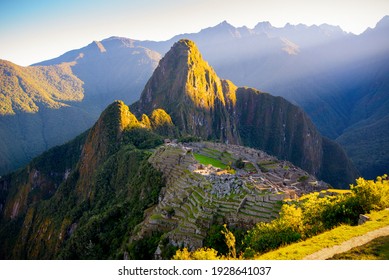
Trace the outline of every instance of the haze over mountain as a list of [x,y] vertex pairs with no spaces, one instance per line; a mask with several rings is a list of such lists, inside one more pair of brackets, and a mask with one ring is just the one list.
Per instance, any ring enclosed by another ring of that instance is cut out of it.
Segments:
[[[40,63],[38,65],[56,65],[64,62],[71,63],[71,69],[74,75],[84,82],[84,99],[79,103],[72,103],[71,108],[80,107],[91,116],[82,128],[77,129],[72,125],[61,127],[73,136],[88,128],[107,104],[116,99],[122,99],[128,104],[137,100],[143,88],[162,55],[166,53],[174,42],[184,37],[195,41],[204,57],[221,77],[231,80],[237,85],[255,87],[272,94],[282,96],[303,108],[308,114],[323,135],[339,141],[346,150],[365,177],[374,177],[385,172],[389,163],[388,146],[388,133],[381,128],[387,124],[388,77],[387,79],[389,16],[385,16],[374,29],[369,29],[358,36],[346,33],[337,27],[324,24],[319,26],[293,25],[288,24],[282,28],[277,28],[266,22],[259,23],[252,29],[244,27],[237,28],[225,22],[213,27],[207,28],[197,33],[179,35],[165,42],[141,41],[115,37],[92,43],[86,47],[66,53],[58,58]],[[20,151],[13,154],[17,164],[7,163],[0,168],[3,174],[8,171],[27,162],[32,156]],[[4,144],[4,150],[14,144],[21,148],[24,144],[22,138],[13,136],[9,139],[14,139],[13,143]],[[35,145],[41,149],[33,154],[38,154],[46,148],[63,141],[46,141],[45,145]],[[27,131],[23,124],[12,124],[18,131]],[[368,137],[369,133],[374,133],[374,137]],[[53,128],[53,133],[60,133]],[[24,146],[23,151],[30,150]]]
[[340,147],[336,144],[322,137],[308,117],[304,112],[281,97],[275,97],[252,88],[235,86],[231,81],[220,79],[204,59],[193,42],[188,40],[181,40],[175,44],[162,60],[143,90],[139,101],[131,105],[131,110],[139,115],[143,113],[149,114],[156,108],[162,108],[169,114],[181,133],[198,136],[204,139],[218,139],[223,142],[240,144],[261,149],[279,158],[288,160],[335,186],[340,187],[346,182],[351,182],[358,173]]
[[[244,231],[259,221],[270,221],[277,217],[281,201],[285,198],[328,188],[327,184],[318,180],[315,175],[339,187],[347,185],[358,173],[341,148],[335,143],[320,136],[310,119],[301,109],[282,98],[245,87],[239,88],[229,81],[220,79],[202,56],[193,41],[179,40],[165,55],[144,88],[140,100],[129,107],[121,101],[115,101],[104,110],[93,127],[66,144],[53,148],[36,158],[25,167],[0,179],[0,238],[2,242],[0,258],[13,259],[87,259],[150,258],[160,243],[165,248],[179,244],[201,247],[206,236],[211,236],[211,226],[227,222]],[[223,171],[210,167],[213,173],[209,178],[193,171],[196,166],[203,172],[205,167],[197,162],[193,148],[199,152],[215,154],[230,166]],[[240,146],[217,143],[194,143],[193,147],[171,144],[162,145],[162,138],[178,136],[187,139],[202,138],[260,148],[279,157],[271,156],[262,151]],[[251,163],[246,167],[242,160],[243,156]],[[237,176],[232,168],[236,168],[240,172]],[[252,178],[255,172],[257,182]]]
[[1,61],[0,68],[1,93],[0,130],[1,135],[0,144],[0,174],[4,174],[16,168],[24,165],[34,157],[54,146],[68,141],[91,126],[105,107],[116,99],[121,99],[131,103],[138,99],[139,93],[160,59],[160,55],[153,51],[140,47],[135,47],[132,40],[106,39],[104,43],[94,42],[84,48],[67,53],[51,63],[46,63],[42,66],[21,67],[6,61]]
[[0,117],[0,166],[1,174],[21,166],[31,159],[54,145],[64,143],[89,127],[94,120],[93,114],[81,108],[79,104],[84,98],[83,82],[74,75],[69,64],[50,66],[21,67],[6,61],[0,61],[0,98],[1,102]]

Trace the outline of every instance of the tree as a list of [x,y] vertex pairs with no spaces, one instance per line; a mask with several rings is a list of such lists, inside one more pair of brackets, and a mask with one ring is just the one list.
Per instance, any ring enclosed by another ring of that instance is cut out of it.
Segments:
[[224,230],[220,231],[224,234],[226,244],[229,250],[229,256],[233,258],[234,259],[236,259],[236,240],[234,234],[230,231],[227,228],[226,224],[224,224]]

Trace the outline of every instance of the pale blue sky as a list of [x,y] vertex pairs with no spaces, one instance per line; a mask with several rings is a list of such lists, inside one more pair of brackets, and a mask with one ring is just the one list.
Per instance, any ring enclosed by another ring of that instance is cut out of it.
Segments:
[[225,20],[237,27],[245,25],[251,28],[261,21],[270,21],[272,25],[279,27],[283,26],[287,23],[295,24],[302,23],[309,25],[327,23],[339,26],[346,31],[358,34],[364,31],[368,27],[373,27],[384,16],[389,14],[389,0],[337,0],[315,1],[296,0],[292,1],[268,0],[126,0],[0,0],[0,58],[8,60],[23,66],[58,56],[67,51],[85,46],[94,40],[100,40],[112,36],[121,36],[135,39],[166,40],[178,34],[185,33],[197,32],[204,28],[215,25]]

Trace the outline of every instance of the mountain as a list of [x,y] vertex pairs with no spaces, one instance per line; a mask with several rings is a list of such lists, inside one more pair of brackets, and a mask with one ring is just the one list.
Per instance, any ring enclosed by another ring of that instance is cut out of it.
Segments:
[[34,157],[54,146],[65,143],[93,125],[105,107],[116,99],[121,99],[131,103],[137,100],[137,92],[141,91],[160,58],[158,53],[136,45],[132,40],[120,38],[112,38],[99,42],[93,42],[89,45],[78,50],[71,51],[58,58],[34,66],[22,67],[6,61],[0,61],[0,78],[1,84],[0,101],[2,106],[0,110],[0,175],[4,174],[26,164]]
[[[387,173],[387,167],[389,164],[389,157],[387,152],[389,148],[389,134],[384,128],[388,126],[389,114],[389,78],[387,73],[389,73],[389,40],[386,35],[389,31],[389,16],[386,16],[378,23],[374,29],[369,29],[360,35],[357,42],[359,46],[367,45],[369,52],[365,49],[362,51],[356,67],[355,66],[346,89],[344,91],[346,97],[352,105],[350,112],[350,120],[349,125],[337,139],[337,142],[343,145],[349,155],[358,166],[362,174],[369,178],[372,178],[381,172],[382,174]],[[344,67],[344,72],[350,72],[349,68]]]
[[95,41],[83,48],[68,52],[57,58],[36,64],[37,65],[55,65],[63,63],[72,63],[72,73],[84,82],[85,102],[90,106],[94,106],[99,110],[96,119],[103,109],[116,99],[120,99],[129,104],[137,100],[139,92],[143,89],[145,83],[152,73],[161,57],[161,54],[142,46],[140,41],[117,37],[113,37],[100,41]]
[[[280,161],[264,152],[239,146],[215,143],[169,144],[163,145],[162,137],[148,128],[145,114],[139,121],[122,101],[117,101],[106,108],[92,128],[68,143],[51,149],[35,159],[25,168],[0,178],[0,237],[2,244],[0,251],[0,259],[152,259],[158,246],[162,246],[165,258],[175,250],[177,244],[186,244],[196,248],[202,245],[206,237],[211,238],[212,226],[228,223],[243,230],[260,221],[269,221],[277,217],[281,199],[328,188],[326,184],[286,161]],[[221,170],[211,166],[205,167],[196,160],[196,154],[229,164],[246,158],[245,164],[238,169],[240,176],[227,173],[228,168],[219,174]],[[149,119],[152,127],[166,125],[167,113],[157,108]],[[206,170],[213,173],[209,176],[201,175]],[[165,116],[164,121],[152,121],[162,119],[156,116]],[[188,239],[188,230],[193,232]]]
[[83,82],[72,73],[70,64],[65,63],[60,65],[48,66],[20,67],[10,62],[0,60],[0,98],[1,102],[0,117],[0,175],[23,165],[37,155],[54,145],[61,144],[69,140],[88,128],[93,120],[89,112],[79,108],[79,104],[84,98]]
[[[145,129],[138,131],[144,125],[134,117],[123,102],[115,102],[106,109],[92,128],[67,144],[53,148],[32,161],[27,167],[2,178],[0,183],[1,187],[0,200],[1,207],[0,234],[2,242],[0,258],[25,259],[41,259],[64,258],[69,259],[90,258],[94,259],[98,256],[106,258],[116,258],[123,241],[127,240],[126,235],[142,220],[144,207],[156,201],[163,182],[161,175],[146,161],[150,153],[145,149],[163,143],[160,137]],[[119,224],[114,216],[123,221]],[[98,243],[97,247],[91,248]]]
[[[239,230],[246,230],[260,221],[269,221],[277,217],[282,199],[328,188],[327,184],[287,160],[291,160],[324,178],[348,180],[355,172],[344,153],[336,143],[322,138],[304,112],[281,97],[275,97],[251,88],[237,88],[232,82],[220,79],[201,55],[194,43],[188,40],[179,40],[160,62],[144,89],[140,100],[130,107],[117,100],[106,108],[92,128],[66,144],[53,148],[36,158],[25,167],[0,179],[0,238],[2,242],[0,258],[11,259],[138,259],[155,258],[158,246],[165,259],[179,246],[200,247],[212,237],[212,231],[226,223]],[[177,137],[188,139],[209,138],[215,142],[172,143],[165,137]],[[280,156],[280,160],[260,150],[231,144],[245,144],[257,148],[262,147]],[[335,162],[326,155],[336,158]]]
[[[354,162],[364,177],[372,179],[386,171],[389,160],[385,147],[389,136],[385,130],[379,129],[385,126],[387,117],[389,113],[386,102],[388,93],[387,86],[388,81],[387,72],[389,42],[386,35],[389,31],[388,15],[378,22],[375,28],[369,29],[358,36],[344,32],[339,27],[326,25],[315,26],[295,25],[288,24],[281,28],[272,27],[268,22],[259,23],[254,29],[236,28],[225,22],[214,27],[205,29],[196,34],[186,34],[174,37],[194,39],[202,53],[219,75],[233,81],[238,84],[257,88],[285,98],[304,109],[322,134],[340,143]],[[370,137],[370,131],[376,137]]]
[[[339,142],[354,162],[364,177],[373,178],[385,172],[389,162],[389,158],[386,152],[389,134],[381,128],[386,126],[389,113],[386,100],[388,100],[388,81],[389,41],[387,35],[389,31],[389,17],[387,16],[378,22],[375,28],[369,29],[360,35],[347,34],[337,27],[325,25],[318,26],[288,25],[282,28],[276,28],[267,23],[260,23],[253,29],[241,36],[225,35],[220,44],[213,48],[212,43],[208,44],[205,30],[192,36],[203,37],[199,42],[199,47],[205,57],[220,75],[232,80],[238,84],[255,87],[283,97],[303,108],[311,118],[322,134]],[[224,25],[225,30],[229,30],[229,34],[236,34],[238,28]],[[281,42],[288,42],[283,48]],[[280,40],[275,46],[275,40]]]
[[139,116],[143,113],[149,114],[156,108],[162,108],[171,116],[173,122],[181,133],[200,137],[208,140],[217,139],[223,142],[232,143],[258,148],[278,157],[291,162],[335,186],[340,186],[353,181],[358,173],[338,144],[322,137],[308,117],[301,109],[280,97],[275,97],[252,88],[240,87],[235,86],[231,81],[220,79],[215,72],[203,58],[195,44],[188,40],[179,40],[164,57],[143,90],[139,101],[131,105],[131,110]]
[[[185,38],[195,41],[204,57],[220,76],[233,81],[236,85],[252,87],[280,96],[299,106],[307,113],[322,135],[339,142],[357,166],[365,178],[374,178],[385,170],[389,159],[386,153],[380,147],[386,143],[387,133],[378,128],[386,124],[384,117],[388,115],[385,102],[367,102],[367,100],[385,98],[387,78],[388,44],[388,15],[374,28],[370,28],[359,36],[344,32],[338,27],[324,24],[318,26],[294,25],[288,24],[283,27],[274,27],[268,22],[260,22],[253,28],[241,27],[237,28],[226,22],[204,29],[197,33],[178,35],[171,39],[163,42],[141,41],[117,37],[113,37],[100,41],[96,41],[83,48],[71,51],[55,59],[39,63],[35,65],[55,66],[64,63],[68,63],[73,74],[83,82],[83,101],[68,103],[68,108],[72,108],[72,114],[66,113],[55,115],[50,108],[44,116],[39,113],[35,115],[28,114],[22,121],[9,121],[7,115],[1,132],[7,140],[0,144],[0,159],[7,162],[0,166],[0,175],[26,163],[34,156],[54,145],[63,143],[92,125],[104,108],[115,99],[123,100],[129,104],[139,99],[141,93],[159,60],[177,40]],[[26,145],[20,137],[9,132],[16,130],[20,132],[27,131],[24,124],[32,119],[40,127],[34,135],[30,134],[28,139],[36,139],[33,147]],[[56,126],[45,124],[47,120],[62,124],[69,115],[76,116],[69,122],[76,125],[63,124]],[[65,136],[58,141],[54,141],[45,135],[49,134]],[[370,131],[371,127],[376,128],[375,137],[370,137],[363,131]],[[8,164],[11,158],[18,159],[13,161],[14,165]],[[25,115],[17,113],[15,117]],[[78,116],[74,111],[81,111]],[[14,150],[11,155],[7,150]]]

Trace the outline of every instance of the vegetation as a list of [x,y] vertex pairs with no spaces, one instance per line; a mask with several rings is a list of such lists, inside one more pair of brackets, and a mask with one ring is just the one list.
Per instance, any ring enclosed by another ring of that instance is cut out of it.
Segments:
[[329,259],[336,260],[389,260],[389,236],[384,236],[375,239],[367,244],[354,248],[349,251],[344,253],[338,254]]
[[[356,185],[351,185],[351,191],[333,192],[312,193],[304,196],[297,201],[292,201],[283,205],[278,218],[269,223],[259,223],[246,233],[243,238],[243,245],[238,251],[233,251],[231,237],[226,242],[228,249],[228,255],[219,255],[217,250],[206,248],[202,248],[196,251],[196,258],[200,255],[204,257],[211,257],[215,254],[219,258],[249,258],[283,258],[290,259],[301,258],[326,246],[331,246],[350,238],[389,224],[389,212],[385,210],[371,215],[374,222],[369,222],[361,226],[355,227],[358,221],[359,214],[368,213],[373,209],[377,211],[387,208],[389,201],[389,184],[388,175],[383,175],[374,181],[360,178],[356,181]],[[275,253],[270,253],[260,256],[267,252],[298,241],[302,241],[290,246],[292,249],[280,250]],[[193,254],[180,250],[175,257],[195,258]],[[226,228],[220,231],[227,237]],[[218,247],[222,248],[219,243]]]
[[22,67],[0,59],[0,82],[1,86],[0,99],[0,115],[13,115],[19,112],[37,113],[42,106],[49,108],[58,108],[66,105],[61,102],[72,101],[81,101],[84,96],[83,92],[82,81],[75,76],[72,72],[70,65],[64,64],[53,66],[42,66]]
[[[126,246],[129,251],[129,257],[151,258],[150,249],[156,247],[155,243],[158,237],[154,235],[147,240],[140,240],[128,245],[127,236],[131,236],[135,226],[143,220],[143,211],[158,201],[159,192],[164,183],[160,173],[155,170],[147,161],[150,153],[146,150],[160,144],[160,138],[153,139],[155,135],[146,129],[135,129],[126,132],[123,138],[124,142],[118,152],[108,158],[102,167],[97,173],[94,182],[94,191],[93,200],[89,204],[88,211],[83,211],[79,220],[77,230],[69,239],[60,253],[59,258],[72,259],[83,259],[87,258],[102,259],[122,258]],[[93,250],[86,255],[85,244],[93,244]],[[147,244],[149,249],[145,250],[142,244]],[[143,250],[139,251],[140,246]]]
[[173,136],[176,134],[174,125],[173,124],[172,120],[169,114],[167,114],[165,110],[161,109],[154,109],[151,115],[151,126],[156,133],[166,136]]
[[133,129],[126,129],[123,134],[123,140],[125,143],[129,143],[133,144],[136,148],[143,149],[148,149],[153,148],[159,145],[163,144],[163,140],[161,136],[149,130],[142,128],[135,128]]
[[[21,214],[15,221],[2,220],[0,226],[0,239],[5,241],[0,249],[0,258],[77,259],[112,259],[123,258],[123,254],[127,249],[130,257],[141,255],[137,250],[145,244],[149,244],[152,248],[155,243],[147,241],[138,241],[133,244],[128,244],[128,237],[132,235],[135,226],[143,220],[143,213],[145,209],[157,203],[160,190],[164,185],[161,173],[154,169],[147,161],[151,153],[147,150],[162,143],[161,137],[144,128],[134,128],[123,131],[120,142],[115,135],[110,134],[109,142],[116,143],[108,154],[101,154],[99,160],[100,164],[92,174],[83,174],[79,164],[75,166],[81,150],[80,145],[85,141],[86,135],[66,145],[54,149],[31,163],[30,168],[36,168],[49,177],[68,168],[72,170],[67,180],[58,180],[59,187],[52,196],[43,201],[30,205],[26,212]],[[97,143],[103,140],[106,134],[103,130],[99,133],[90,131],[87,142],[91,138]],[[103,121],[99,129],[111,131],[109,118]],[[68,158],[50,170],[51,163],[58,161],[63,155]],[[89,194],[81,199],[79,192],[79,188],[90,190]],[[142,257],[150,256],[149,250],[144,250]],[[20,178],[9,178],[18,182]],[[36,192],[30,192],[30,196]],[[158,237],[150,237],[154,240]]]
[[228,230],[226,224],[221,231],[225,238],[225,243],[228,249],[228,253],[224,255],[219,255],[215,249],[211,248],[200,248],[194,251],[195,252],[190,252],[185,248],[177,250],[173,258],[175,260],[206,260],[233,259],[237,259],[236,248],[236,240],[234,234]]
[[256,255],[254,259],[261,259],[276,260],[281,259],[286,260],[301,259],[324,248],[338,245],[354,237],[359,236],[376,229],[389,225],[389,211],[385,210],[382,210],[378,212],[371,212],[369,215],[371,220],[362,225],[358,226],[342,225],[333,229],[303,241],[286,246],[274,251],[269,252],[262,255]]
[[357,179],[356,185],[351,185],[351,190],[355,195],[356,203],[362,208],[364,213],[368,213],[372,210],[378,210],[383,209],[389,207],[389,182],[388,177],[386,174],[382,176],[378,176],[376,181],[370,180],[366,180],[362,178]]
[[241,169],[242,169],[246,166],[245,165],[242,158],[240,158],[236,160],[235,163],[236,168]]
[[159,243],[161,238],[162,234],[161,232],[154,232],[150,236],[146,236],[138,240],[136,240],[130,243],[127,247],[127,252],[129,252],[128,258],[132,259],[141,260],[150,260],[154,258],[154,254]]
[[208,165],[209,164],[214,166],[215,167],[222,169],[226,169],[227,167],[227,165],[226,165],[219,160],[214,158],[203,155],[202,154],[194,153],[194,156],[196,160],[200,163],[204,165]]

